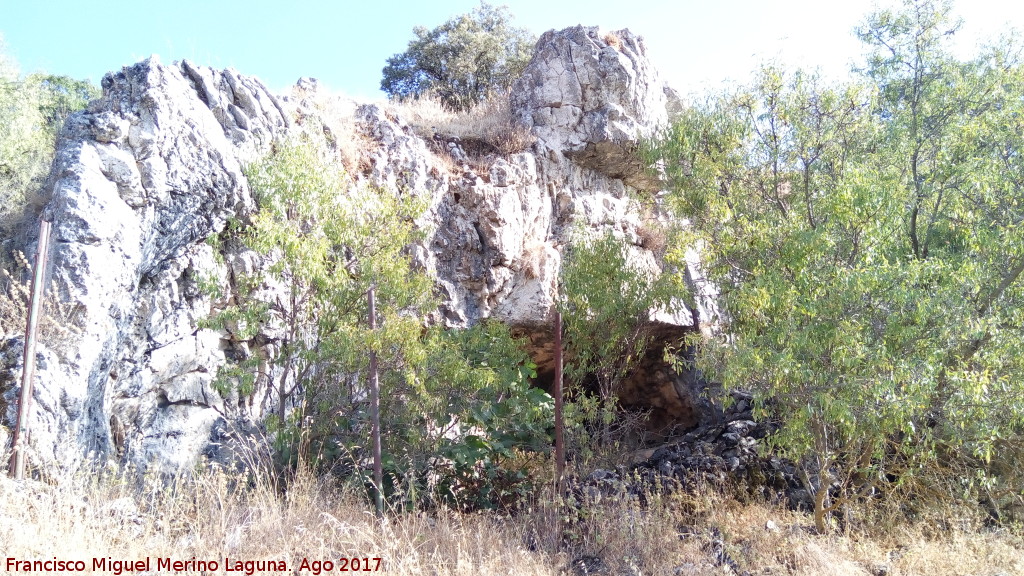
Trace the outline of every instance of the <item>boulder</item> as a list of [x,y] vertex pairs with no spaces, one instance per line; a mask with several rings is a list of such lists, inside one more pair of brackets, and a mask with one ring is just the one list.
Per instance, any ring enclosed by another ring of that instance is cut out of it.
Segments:
[[577,26],[558,31],[549,31],[540,37],[534,56],[512,90],[512,108],[519,118],[546,147],[571,156],[582,166],[641,189],[657,190],[658,181],[650,176],[634,151],[639,139],[653,136],[657,130],[667,125],[667,91],[648,60],[643,39],[628,30],[602,31],[596,27]]

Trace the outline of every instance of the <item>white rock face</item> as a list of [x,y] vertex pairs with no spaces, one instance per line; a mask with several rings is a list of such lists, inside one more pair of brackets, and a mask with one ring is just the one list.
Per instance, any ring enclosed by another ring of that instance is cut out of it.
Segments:
[[[198,328],[211,309],[210,298],[199,291],[198,277],[219,267],[205,239],[220,232],[229,218],[246,218],[256,208],[240,163],[266,151],[270,143],[287,131],[291,122],[262,84],[228,70],[219,72],[185,63],[166,67],[153,58],[103,78],[104,96],[86,112],[71,116],[62,132],[50,180],[51,199],[42,215],[53,223],[51,263],[58,298],[77,307],[80,336],[67,351],[41,349],[31,426],[36,463],[46,467],[73,466],[87,455],[119,454],[137,464],[176,468],[191,463],[208,442],[212,424],[223,410],[223,400],[209,386],[224,358],[222,335]],[[8,364],[7,382],[17,382],[21,367]],[[21,338],[10,339],[3,345],[21,350]],[[14,407],[14,387],[8,389],[8,407]],[[112,434],[111,426],[124,428],[124,435]]]
[[[72,467],[93,454],[172,471],[192,466],[201,454],[212,455],[231,439],[229,431],[258,424],[277,400],[265,387],[249,398],[223,398],[211,386],[219,368],[228,361],[265,353],[275,337],[271,326],[253,340],[241,341],[237,326],[215,331],[203,328],[202,320],[227,302],[234,279],[265,267],[269,260],[232,243],[206,242],[222,233],[229,218],[245,222],[257,208],[242,169],[244,163],[266,153],[272,143],[303,131],[314,138],[338,138],[310,116],[317,83],[304,80],[293,98],[277,99],[253,78],[182,63],[166,66],[151,58],[103,78],[104,97],[70,118],[61,135],[49,185],[52,196],[42,215],[54,222],[52,268],[59,299],[77,307],[81,337],[64,349],[39,348],[33,421],[33,464],[49,468]],[[378,105],[360,105],[353,116],[359,138],[364,139],[359,180],[428,199],[429,208],[417,223],[428,233],[420,245],[412,247],[416,260],[434,275],[444,302],[435,320],[450,326],[467,326],[487,317],[500,319],[531,339],[531,352],[543,371],[550,366],[551,317],[563,246],[576,234],[613,233],[627,241],[635,258],[659,273],[659,258],[643,246],[640,209],[626,187],[648,184],[632,151],[638,136],[651,134],[665,119],[665,93],[646,60],[642,41],[627,31],[602,36],[596,29],[578,27],[543,35],[535,57],[515,90],[514,111],[539,139],[530,151],[506,157],[488,157],[485,167],[452,169],[410,126]],[[696,423],[695,384],[653,369],[644,372],[660,374],[656,392],[633,383],[645,396],[670,395],[663,420],[684,426]],[[713,294],[696,282],[703,295],[697,316],[688,309],[653,314],[652,325],[668,339],[714,319]],[[0,341],[6,424],[13,425],[20,372],[21,337]],[[284,286],[264,286],[257,292],[269,300]]]
[[574,156],[579,164],[611,177],[624,180],[637,187],[657,186],[641,176],[641,167],[631,152],[638,139],[651,136],[668,122],[666,91],[648,60],[643,39],[626,30],[603,32],[596,27],[577,27],[545,33],[538,42],[534,57],[511,91],[513,108],[522,120],[547,147]]

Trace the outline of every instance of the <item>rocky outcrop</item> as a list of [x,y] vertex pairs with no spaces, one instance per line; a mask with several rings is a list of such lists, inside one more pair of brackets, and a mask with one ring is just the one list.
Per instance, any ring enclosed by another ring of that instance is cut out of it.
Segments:
[[716,421],[703,424],[667,444],[634,453],[634,463],[613,470],[599,469],[582,478],[569,478],[566,496],[582,504],[609,498],[644,498],[658,491],[686,490],[696,492],[710,486],[720,489],[733,489],[740,487],[794,509],[813,510],[813,500],[805,487],[802,469],[795,463],[767,452],[765,438],[778,431],[779,423],[770,421],[753,421],[753,398],[746,392],[735,390],[729,393],[732,401]]
[[[90,454],[115,456],[138,465],[173,470],[191,465],[200,453],[215,456],[241,422],[252,426],[277,404],[266,388],[246,399],[221,397],[212,383],[226,361],[258,355],[274,335],[243,339],[230,328],[207,330],[202,320],[225,303],[237,278],[267,265],[266,259],[219,238],[229,220],[245,222],[257,208],[241,167],[277,142],[301,133],[337,150],[359,141],[357,180],[424,197],[430,207],[417,222],[428,234],[411,252],[435,278],[443,304],[433,320],[455,327],[497,317],[531,340],[531,352],[542,373],[551,371],[551,319],[562,248],[576,234],[613,233],[629,244],[633,259],[657,274],[662,264],[643,232],[646,223],[629,188],[648,185],[633,151],[638,136],[650,135],[665,118],[665,93],[646,60],[642,41],[627,31],[600,35],[596,29],[579,27],[544,35],[512,102],[513,113],[538,139],[531,149],[504,157],[495,154],[456,166],[400,117],[381,105],[355,106],[347,127],[334,126],[316,107],[317,83],[305,80],[292,97],[276,98],[256,79],[182,62],[166,66],[153,58],[104,77],[104,96],[66,124],[48,185],[52,197],[42,214],[54,223],[52,266],[56,297],[75,308],[80,337],[65,347],[40,346],[32,426],[35,463],[51,467],[73,465]],[[698,400],[703,383],[691,374],[679,374],[654,354],[625,388],[646,406],[658,405],[663,426],[692,427],[710,414]],[[698,293],[696,312],[684,306],[652,315],[651,328],[665,342],[714,321],[713,294],[702,286],[697,262],[685,272]],[[12,422],[22,339],[10,336],[0,344],[6,368],[0,377]],[[456,141],[447,150],[464,159],[467,154]],[[263,286],[265,299],[281,287]]]
[[634,153],[638,139],[651,136],[667,122],[667,99],[665,89],[648,61],[643,39],[626,30],[603,32],[596,27],[579,26],[559,31],[549,31],[538,41],[536,53],[512,91],[513,109],[546,147],[569,154],[579,165],[638,188],[657,189],[657,182],[645,175],[645,168]]
[[[221,335],[199,327],[212,308],[210,298],[199,289],[200,273],[218,268],[213,249],[203,241],[221,231],[229,219],[246,218],[256,209],[241,164],[263,152],[289,129],[290,120],[261,82],[229,71],[215,71],[185,62],[167,67],[154,58],[103,78],[104,95],[87,112],[70,116],[62,132],[48,186],[51,198],[42,215],[53,223],[51,261],[55,297],[75,307],[79,337],[61,351],[43,346],[34,395],[32,435],[37,461],[44,466],[73,465],[87,454],[120,454],[140,465],[155,460],[168,467],[188,466],[206,445],[223,401],[210,385],[224,356]],[[9,395],[20,367],[9,364],[5,386]],[[20,338],[12,338],[4,346],[21,349]]]

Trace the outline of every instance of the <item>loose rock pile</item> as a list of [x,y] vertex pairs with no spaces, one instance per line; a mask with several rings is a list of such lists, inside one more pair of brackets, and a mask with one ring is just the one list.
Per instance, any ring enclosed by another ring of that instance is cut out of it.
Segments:
[[654,449],[646,459],[627,467],[623,466],[615,470],[597,469],[584,478],[569,481],[569,496],[581,502],[596,502],[603,498],[635,497],[643,501],[650,491],[696,490],[706,486],[727,489],[745,489],[785,503],[792,509],[809,510],[813,508],[813,500],[803,484],[798,467],[792,462],[767,454],[764,439],[779,428],[777,423],[755,421],[752,417],[752,398],[746,393],[734,390],[731,394],[733,401],[724,411],[720,421],[694,429],[675,442]]

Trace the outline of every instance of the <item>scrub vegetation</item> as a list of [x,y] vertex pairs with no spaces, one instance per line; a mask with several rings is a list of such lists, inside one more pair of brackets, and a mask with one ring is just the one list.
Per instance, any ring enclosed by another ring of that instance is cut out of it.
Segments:
[[866,63],[852,82],[830,86],[812,73],[765,66],[750,84],[691,105],[655,148],[655,157],[664,160],[676,211],[693,222],[692,241],[701,243],[707,269],[719,286],[731,320],[718,337],[700,343],[699,365],[728,388],[751,389],[762,418],[779,419],[782,428],[769,439],[773,449],[803,464],[807,488],[815,497],[815,527],[825,533],[836,515],[892,497],[981,503],[996,522],[1020,517],[1024,502],[1018,455],[1024,445],[1023,333],[1020,328],[1024,299],[1024,240],[1021,236],[1024,69],[1018,45],[1010,41],[984,49],[972,60],[953,58],[949,44],[959,24],[950,19],[948,3],[915,0],[898,11],[873,12],[857,32],[866,49]]
[[[664,133],[641,150],[666,184],[659,209],[673,217],[650,221],[642,240],[671,266],[685,270],[685,250],[699,245],[706,272],[720,289],[725,322],[688,342],[696,368],[727,389],[751,394],[755,417],[772,425],[758,456],[794,463],[813,508],[795,511],[746,483],[659,482],[592,491],[584,483],[604,453],[622,449],[624,417],[615,393],[650,344],[641,329],[650,311],[692,298],[672,274],[649,278],[631,264],[627,247],[612,235],[576,242],[566,250],[559,285],[565,331],[570,479],[563,485],[553,477],[553,397],[534,385],[538,370],[508,327],[494,321],[454,330],[428,320],[439,306],[432,281],[409,256],[426,202],[415,190],[385,190],[355,183],[328,152],[306,139],[284,142],[245,170],[260,208],[247,225],[235,222],[214,242],[239,244],[274,265],[235,282],[230,296],[212,279],[202,287],[223,304],[203,325],[229,330],[239,342],[268,330],[276,335],[267,355],[238,355],[216,377],[222,396],[244,403],[259,385],[276,396],[263,445],[236,471],[209,465],[176,479],[111,469],[84,470],[51,483],[0,481],[0,546],[9,558],[50,558],[59,542],[61,559],[137,560],[158,557],[281,561],[300,573],[317,573],[301,562],[380,557],[384,574],[997,574],[1024,573],[1024,472],[1024,312],[1024,62],[1012,38],[965,60],[952,57],[948,44],[957,27],[943,1],[908,0],[901,9],[872,12],[858,31],[866,51],[865,64],[850,81],[832,85],[811,72],[765,65],[747,85],[692,100]],[[408,50],[389,59],[381,85],[405,111],[423,111],[409,123],[426,138],[482,139],[503,155],[526,150],[533,141],[512,122],[504,90],[523,68],[531,37],[510,25],[506,9],[484,5],[435,29],[418,28]],[[0,224],[5,238],[39,192],[62,120],[97,94],[93,86],[62,77],[21,74],[0,55]],[[373,514],[367,359],[373,354],[380,370],[385,513]],[[5,272],[10,289],[4,328],[13,330],[25,296],[13,273]],[[260,297],[268,286],[284,286],[286,296],[269,303]],[[366,293],[376,293],[375,328],[371,328]],[[359,153],[348,153],[346,167],[359,167]]]

